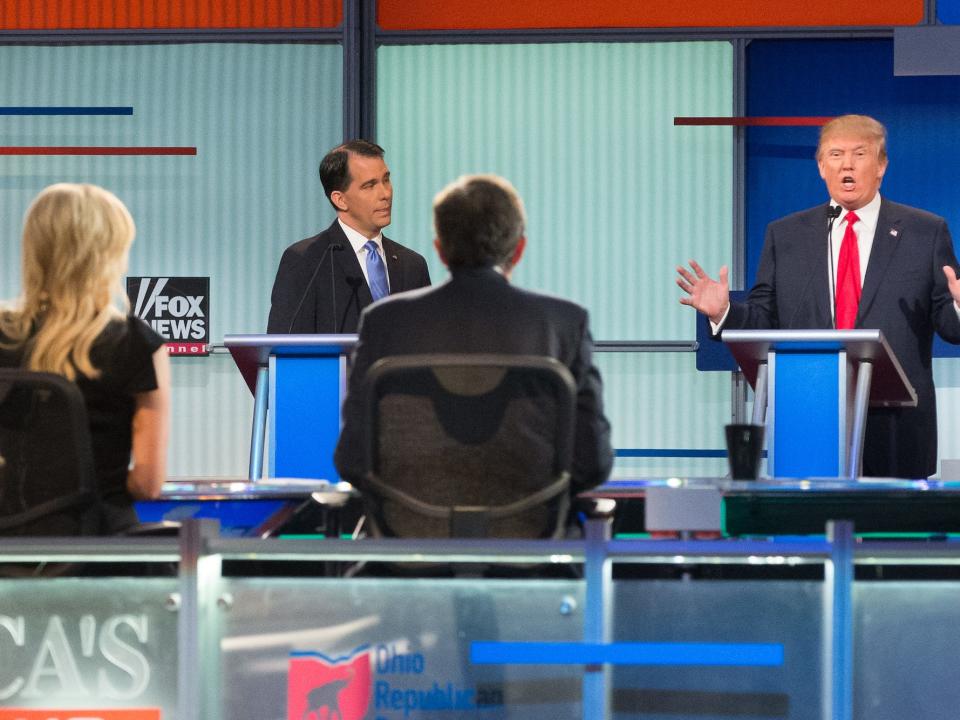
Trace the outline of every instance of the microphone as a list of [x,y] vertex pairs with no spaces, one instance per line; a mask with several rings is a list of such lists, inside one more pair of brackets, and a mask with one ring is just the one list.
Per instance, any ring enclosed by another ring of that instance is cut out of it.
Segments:
[[[313,286],[315,280],[324,261],[329,253],[342,250],[343,246],[339,242],[334,242],[329,244],[324,250],[308,282],[305,287],[289,325],[286,333],[292,333],[294,325],[299,315],[306,298],[310,290]],[[331,289],[333,289],[332,281],[333,275],[333,263],[331,259]]]
[[830,293],[832,308],[832,325],[835,330],[836,327],[836,290],[834,272],[833,250],[832,239],[832,229],[835,221],[842,212],[841,206],[828,205],[826,212],[828,220],[828,265],[830,272]]
[[346,283],[351,287],[351,294],[340,321],[337,331],[339,333],[343,333],[344,328],[347,316],[351,307],[355,302],[359,305],[359,299],[358,292],[365,282],[362,277],[350,276],[345,277]]
[[[834,294],[832,246],[832,228],[835,220],[840,214],[842,210],[840,206],[827,205],[826,212],[828,220],[828,240],[829,256],[828,261],[830,272],[831,298]],[[815,273],[812,273],[808,278],[799,297],[795,308],[785,329],[792,329],[793,323],[798,311],[801,307]]]

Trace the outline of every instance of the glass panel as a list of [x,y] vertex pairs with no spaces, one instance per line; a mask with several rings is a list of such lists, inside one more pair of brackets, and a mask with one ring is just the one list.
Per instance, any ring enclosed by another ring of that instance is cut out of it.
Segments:
[[676,581],[624,581],[615,583],[614,640],[622,642],[737,643],[771,643],[784,645],[784,664],[780,667],[737,667],[662,665],[616,667],[614,673],[614,718],[659,717],[754,717],[817,720],[822,717],[820,709],[821,615],[821,582],[793,581],[742,582],[738,581],[693,581],[689,579]]
[[254,720],[307,717],[306,712],[333,713],[338,704],[343,718],[384,718],[470,717],[560,720],[580,718],[580,668],[575,666],[521,666],[471,665],[469,658],[470,642],[527,640],[576,641],[582,637],[583,590],[581,582],[557,580],[430,580],[396,579],[328,580],[226,579],[225,588],[235,601],[225,620],[223,647],[224,706],[223,717]]
[[0,707],[41,708],[131,709],[130,718],[153,717],[135,710],[159,709],[163,718],[174,716],[177,703],[177,613],[172,611],[171,597],[178,589],[176,578],[61,578],[0,580]]

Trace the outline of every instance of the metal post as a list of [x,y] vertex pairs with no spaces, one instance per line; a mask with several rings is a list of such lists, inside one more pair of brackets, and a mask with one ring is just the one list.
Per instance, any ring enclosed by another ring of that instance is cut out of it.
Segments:
[[767,406],[768,374],[768,365],[766,362],[758,363],[754,399],[752,418],[753,425],[765,425]]
[[[592,518],[585,523],[585,560],[586,602],[584,614],[584,642],[590,644],[605,644],[610,642],[612,613],[612,566],[606,550],[611,531],[611,520],[607,518]],[[582,716],[584,720],[607,720],[610,716],[610,669],[606,664],[586,665],[582,685]]]
[[255,482],[262,477],[268,403],[268,366],[258,366],[257,373],[254,400],[254,409],[251,436],[251,445],[248,478],[251,482]]
[[[732,147],[732,239],[732,285],[736,290],[744,289],[746,282],[746,222],[745,218],[746,154],[746,127],[733,126]],[[732,113],[735,117],[746,115],[746,76],[747,72],[746,51],[749,40],[738,38],[731,40],[733,59],[733,80]],[[744,422],[746,414],[747,384],[741,372],[732,372],[732,411],[731,416],[732,422],[738,424]]]
[[831,545],[831,554],[825,565],[824,582],[824,610],[822,684],[822,715],[825,720],[853,720],[853,631],[852,596],[854,573],[854,544],[853,523],[849,521],[829,521],[826,527],[827,538]]
[[375,90],[376,54],[376,0],[344,0],[343,41],[344,56],[343,77],[343,97],[344,101],[343,124],[343,138],[348,140],[362,137],[371,141],[375,139],[375,128],[376,96]]
[[218,605],[221,574],[221,557],[207,554],[207,541],[218,536],[218,522],[214,520],[191,520],[183,521],[180,533],[180,605],[178,621],[178,720],[220,720],[222,696],[220,669],[220,609]]
[[866,421],[872,377],[873,363],[862,359],[859,365],[857,376],[853,423],[845,476],[852,480],[857,478],[860,474],[861,470]]

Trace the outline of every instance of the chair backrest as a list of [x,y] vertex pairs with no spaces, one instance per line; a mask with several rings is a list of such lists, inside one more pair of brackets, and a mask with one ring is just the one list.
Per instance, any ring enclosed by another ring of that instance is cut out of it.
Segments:
[[466,354],[458,355],[410,355],[382,358],[371,367],[366,377],[366,483],[363,491],[368,517],[375,534],[405,537],[504,537],[528,538],[557,536],[563,531],[569,507],[569,481],[572,458],[575,395],[574,380],[567,368],[554,359],[540,356]]
[[16,369],[0,369],[0,508],[0,536],[25,535],[90,535],[99,532],[100,515],[89,427],[83,398],[76,385],[57,375]]

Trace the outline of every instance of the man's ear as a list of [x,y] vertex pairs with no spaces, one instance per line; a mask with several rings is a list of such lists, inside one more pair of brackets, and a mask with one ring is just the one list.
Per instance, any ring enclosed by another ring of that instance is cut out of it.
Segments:
[[339,211],[347,211],[348,208],[345,197],[341,191],[335,190],[330,195],[330,200]]
[[441,244],[439,238],[435,238],[433,244],[438,256],[445,266],[447,265],[447,262],[443,252]]
[[515,267],[519,262],[523,255],[526,244],[526,240],[525,236],[521,236],[518,241],[517,245],[510,260],[510,268]]

